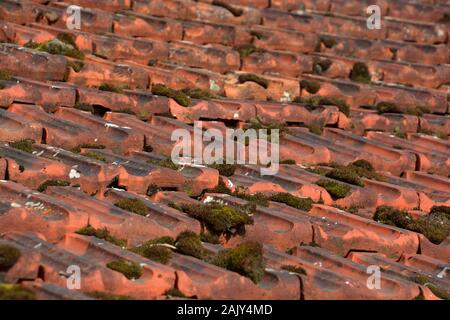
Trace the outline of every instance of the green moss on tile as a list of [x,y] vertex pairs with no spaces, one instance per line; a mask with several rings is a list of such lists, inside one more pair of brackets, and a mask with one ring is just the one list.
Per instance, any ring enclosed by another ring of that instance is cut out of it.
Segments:
[[318,121],[313,121],[312,123],[307,126],[310,132],[317,135],[321,136],[322,135],[324,126],[322,122]]
[[108,83],[103,83],[97,88],[102,91],[106,91],[116,93],[123,93],[123,90],[128,88],[128,86],[124,85],[115,85]]
[[335,38],[324,36],[320,36],[320,42],[324,44],[326,48],[331,48],[333,47],[337,44],[337,40],[336,42]]
[[302,103],[313,107],[322,106],[329,106],[327,105],[336,106],[339,110],[339,111],[343,113],[347,116],[351,115],[350,114],[350,107],[344,100],[336,98],[331,97],[313,96],[312,97],[302,98],[304,97],[299,97],[295,98],[293,102],[296,103]]
[[310,211],[312,207],[313,202],[311,198],[301,198],[293,195],[289,193],[278,193],[271,195],[269,198],[270,200],[276,202],[283,203],[291,207],[304,211]]
[[430,289],[430,291],[438,297],[445,300],[450,300],[450,291],[443,288],[434,283],[433,279],[423,275],[417,275],[413,276],[409,279],[414,282],[424,286]]
[[379,113],[402,113],[402,111],[395,103],[385,102],[379,102],[378,104],[377,102],[376,109],[377,109]]
[[44,192],[48,187],[52,186],[65,187],[70,186],[70,182],[69,181],[61,180],[47,180],[39,186],[37,190],[40,192]]
[[92,225],[88,225],[76,231],[77,234],[88,236],[93,236],[111,243],[118,246],[122,247],[126,247],[126,240],[119,239],[114,236],[110,234],[109,230],[106,228],[101,229],[97,229],[91,226]]
[[79,73],[84,66],[84,63],[80,61],[68,61],[67,64],[68,67],[72,69],[76,72]]
[[105,162],[107,162],[107,159],[102,155],[95,152],[89,151],[85,153],[82,155],[91,159],[100,161]]
[[152,94],[160,96],[165,96],[174,100],[180,105],[186,107],[190,106],[191,105],[191,101],[190,97],[181,91],[175,90],[170,88],[163,84],[154,84],[151,90]]
[[316,182],[316,184],[324,188],[330,195],[334,200],[338,199],[345,198],[351,189],[350,186],[340,183],[326,179],[320,179],[320,180]]
[[168,159],[154,160],[148,160],[147,163],[158,166],[168,168],[173,170],[177,170],[180,169],[180,166],[174,163],[171,159],[167,158]]
[[263,249],[262,245],[256,242],[247,242],[239,245],[232,249],[220,251],[213,260],[213,264],[231,271],[236,272],[243,276],[250,278],[255,284],[262,280],[265,270],[265,263],[263,257]]
[[142,268],[136,263],[127,260],[121,259],[122,260],[117,260],[109,262],[106,266],[110,269],[121,273],[129,280],[134,279],[138,279],[141,277],[142,273]]
[[254,53],[261,53],[265,52],[265,50],[256,46],[253,44],[246,44],[236,47],[235,46],[235,50],[239,52],[241,59],[243,59],[249,56]]
[[206,190],[206,192],[210,193],[214,193],[229,194],[231,195],[232,192],[231,191],[226,185],[224,181],[221,177],[219,177],[219,181],[218,185],[214,188]]
[[182,90],[182,94],[183,93],[193,99],[206,100],[218,99],[222,99],[223,97],[205,90],[200,89],[196,88],[186,88]]
[[148,214],[148,209],[144,202],[142,200],[134,198],[123,198],[125,199],[121,199],[114,203],[115,206],[124,210],[143,216],[147,216]]
[[296,161],[291,159],[287,159],[285,160],[281,160],[279,164],[291,165],[295,165],[296,163]]
[[229,233],[233,233],[233,231],[244,229],[246,224],[252,223],[253,221],[246,210],[242,207],[225,205],[217,201],[212,201],[206,204],[168,204],[171,206],[186,213],[190,216],[200,221],[206,225],[209,231],[215,234]]
[[12,284],[0,283],[0,300],[36,300],[36,294],[32,291],[28,289],[16,284]]
[[355,82],[366,84],[370,84],[371,82],[371,76],[368,68],[366,64],[361,62],[358,62],[354,64],[349,76],[350,79]]
[[13,246],[9,245],[4,245],[0,244],[0,271],[6,271],[12,267],[14,266],[21,256],[21,254],[20,250]]
[[237,165],[235,164],[228,164],[224,163],[220,164],[219,163],[215,164],[207,165],[211,168],[218,170],[220,175],[222,176],[229,177],[233,176],[237,168]]
[[347,168],[338,168],[330,171],[325,174],[326,177],[348,183],[354,185],[363,187],[364,185],[363,181],[361,179],[355,171]]
[[191,231],[184,231],[178,235],[175,241],[175,246],[178,252],[182,254],[194,257],[199,259],[203,259],[206,254],[206,250],[204,249],[199,235]]
[[202,232],[200,236],[201,241],[204,242],[214,244],[221,244],[219,236],[216,235],[209,232]]
[[305,269],[299,266],[291,265],[284,265],[280,268],[282,269],[291,272],[303,275],[307,275]]
[[130,250],[150,260],[164,264],[167,264],[170,260],[172,256],[172,251],[171,247],[174,247],[176,241],[172,238],[167,236],[147,241],[141,245],[133,248]]
[[109,293],[97,291],[92,291],[94,292],[86,292],[85,294],[88,296],[98,300],[134,300],[132,297],[124,295],[120,295]]
[[320,82],[319,82],[315,80],[310,80],[304,79],[300,81],[300,86],[301,88],[306,90],[308,93],[315,94],[320,90],[321,86]]
[[71,41],[66,42],[67,38],[62,37],[61,39],[56,38],[42,43],[29,42],[25,46],[32,49],[39,51],[46,52],[52,54],[58,54],[74,58],[80,60],[84,60],[85,56],[83,52],[79,50],[77,46]]
[[240,8],[235,7],[229,4],[225,1],[217,0],[213,0],[212,3],[212,5],[218,6],[223,8],[229,11],[233,16],[238,17],[242,16],[242,15],[244,12],[244,10]]
[[272,140],[272,134],[274,134],[274,130],[278,130],[279,136],[280,138],[289,133],[289,129],[286,124],[280,122],[274,121],[269,121],[265,122],[260,119],[260,118],[257,117],[250,120],[249,124],[247,129],[251,129],[255,130],[259,132],[258,130],[267,130],[268,140],[270,143]]
[[32,147],[35,142],[34,140],[30,139],[21,139],[23,140],[19,140],[12,142],[10,142],[9,145],[11,147],[28,153],[32,153],[33,151]]
[[240,74],[238,78],[239,83],[244,83],[250,81],[250,82],[254,82],[266,89],[268,88],[269,82],[268,80],[262,77],[255,74]]
[[168,290],[163,294],[170,297],[173,297],[186,298],[186,297],[180,290],[176,288],[173,288]]
[[419,133],[432,136],[444,140],[448,141],[448,134],[442,131],[435,131],[428,129],[420,127],[417,131]]
[[3,81],[7,81],[11,80],[11,75],[9,71],[5,70],[0,70],[0,80]]
[[77,102],[74,107],[76,109],[92,113],[94,113],[94,109],[92,105],[85,103],[83,103]]
[[313,73],[316,74],[321,74],[326,71],[331,67],[332,63],[332,61],[328,59],[318,58],[319,57],[314,57],[313,60]]

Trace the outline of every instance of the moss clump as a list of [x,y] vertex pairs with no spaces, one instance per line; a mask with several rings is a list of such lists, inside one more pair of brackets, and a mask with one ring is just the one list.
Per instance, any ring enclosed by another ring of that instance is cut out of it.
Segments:
[[231,191],[226,185],[222,178],[220,177],[219,176],[219,181],[218,185],[214,188],[206,190],[206,192],[213,193],[230,194],[230,196],[232,192]]
[[295,99],[294,98],[294,102],[303,103],[313,107],[320,106],[325,106],[330,105],[338,107],[339,110],[347,116],[351,115],[350,114],[350,107],[344,100],[330,97],[312,96],[314,97],[309,97],[305,98],[299,97]]
[[354,64],[349,76],[350,79],[355,82],[366,84],[370,84],[371,82],[371,76],[368,68],[366,64],[361,62],[358,62]]
[[248,129],[258,130],[257,131],[259,135],[259,130],[267,130],[268,140],[269,142],[272,141],[272,134],[275,132],[272,130],[278,130],[279,136],[281,137],[289,133],[289,129],[288,128],[285,124],[278,122],[272,121],[268,122],[264,122],[258,118],[254,118],[250,120],[250,121]]
[[180,91],[172,89],[168,87],[163,84],[156,84],[154,85],[153,85],[151,90],[152,94],[160,96],[165,96],[174,100],[180,105],[186,107],[188,107],[191,103],[191,99],[184,93]]
[[180,290],[176,288],[173,288],[168,290],[163,294],[170,297],[177,297],[184,298],[186,297]]
[[149,185],[149,186],[147,190],[147,193],[145,193],[149,196],[152,196],[157,193],[161,191],[163,189],[159,188],[156,184],[153,184]]
[[443,213],[449,220],[450,218],[450,206],[447,206],[442,205],[438,206],[433,206],[430,211],[430,214],[441,213]]
[[173,247],[175,243],[174,239],[170,237],[163,237],[156,239],[147,241],[141,245],[133,248],[130,250],[146,258],[159,263],[166,264],[169,262],[172,256],[172,250],[168,247]]
[[218,0],[213,0],[212,3],[212,5],[218,6],[226,9],[236,17],[237,17],[241,16],[244,12],[243,9],[234,7],[224,1]]
[[439,244],[447,238],[450,232],[450,221],[445,212],[434,211],[425,216],[422,216],[415,220],[406,212],[387,206],[378,207],[374,215],[374,220],[378,221],[382,223],[413,231],[415,232],[422,233],[431,242],[435,244]]
[[11,79],[11,75],[9,71],[5,70],[0,70],[0,80],[5,81],[9,81]]
[[279,164],[291,165],[295,165],[296,163],[296,161],[291,159],[287,159],[285,160],[281,160]]
[[428,113],[431,111],[426,107],[419,106],[415,107],[400,108],[397,104],[389,102],[385,102],[383,101],[376,104],[375,108],[380,114],[387,113],[395,113],[412,115],[417,116],[421,116],[426,113]]
[[434,244],[439,244],[443,241],[449,236],[450,230],[450,220],[448,217],[448,215],[443,212],[433,212],[416,220],[417,227],[415,231],[420,232]]
[[423,134],[433,136],[439,138],[439,139],[448,140],[448,137],[447,133],[440,131],[435,131],[423,128],[419,128],[417,132]]
[[23,139],[18,141],[10,142],[9,145],[11,147],[28,153],[32,153],[33,151],[32,147],[35,142],[34,140],[30,139]]
[[94,107],[91,105],[90,104],[77,102],[74,107],[76,109],[92,113],[94,113]]
[[320,42],[324,44],[326,48],[331,48],[337,44],[336,40],[334,38],[325,36],[320,36]]
[[113,204],[117,207],[130,212],[135,213],[142,216],[147,216],[148,212],[148,208],[147,207],[143,201],[135,198],[131,199],[124,198],[124,199],[119,200]]
[[180,169],[180,166],[174,163],[171,159],[167,158],[168,159],[154,160],[148,160],[147,163],[162,167],[168,168],[173,170],[177,170]]
[[246,44],[236,47],[235,46],[235,50],[239,52],[240,56],[242,59],[247,57],[256,52],[261,53],[265,52],[265,50],[256,46],[252,44]]
[[107,266],[108,268],[121,273],[128,279],[138,279],[141,277],[142,273],[142,268],[136,263],[126,260],[121,259],[123,260],[116,260],[108,263]]
[[182,204],[178,205],[174,204],[169,205],[186,213],[190,216],[200,221],[206,225],[209,231],[215,234],[224,234],[222,233],[232,234],[236,232],[245,230],[245,225],[253,222],[247,211],[248,207],[228,206],[216,201],[213,201],[206,204]]
[[73,41],[67,41],[67,37],[61,37],[61,39],[55,38],[57,39],[50,40],[46,42],[38,44],[31,42],[25,45],[25,46],[38,51],[47,52],[51,54],[58,54],[74,58],[80,60],[84,60],[85,56],[83,52],[79,50]]
[[299,266],[289,265],[285,265],[280,268],[282,269],[291,272],[299,274],[307,275],[306,271],[301,267]]
[[108,229],[106,228],[100,229],[96,229],[91,226],[92,225],[87,225],[87,226],[80,229],[75,232],[78,234],[88,236],[94,236],[98,238],[106,241],[121,247],[125,247],[126,245],[126,240],[119,239],[111,235]]
[[315,94],[320,90],[321,86],[320,82],[319,82],[315,80],[305,80],[305,79],[300,81],[300,85],[302,89],[305,89],[308,93]]
[[410,278],[410,280],[421,285],[425,286],[430,289],[430,291],[438,297],[445,300],[450,300],[450,291],[442,288],[435,284],[432,279],[426,276],[420,275],[415,275]]
[[85,149],[105,149],[105,147],[104,145],[96,144],[81,144],[76,147],[70,150],[71,152],[80,154],[82,148]]
[[376,209],[375,215],[374,213],[373,219],[378,222],[397,227],[410,230],[415,228],[415,222],[411,216],[405,211],[399,210],[389,206],[381,206]]
[[379,113],[402,113],[402,111],[396,104],[388,102],[380,102],[376,105],[376,109],[377,109]]
[[238,189],[230,194],[233,196],[245,200],[256,206],[257,205],[264,206],[262,207],[267,207],[269,204],[269,197],[264,194],[259,192],[254,194],[251,194],[247,192],[242,191]]
[[213,260],[213,264],[218,266],[238,273],[243,276],[250,278],[254,283],[258,283],[262,279],[265,268],[263,257],[263,248],[261,244],[254,242],[246,242],[232,249],[226,250],[219,252]]
[[250,82],[254,82],[263,87],[266,89],[267,89],[269,84],[268,80],[262,77],[258,76],[254,74],[240,74],[238,78],[239,83],[244,83],[250,81]]
[[175,242],[176,247],[178,252],[182,254],[191,256],[199,259],[203,259],[205,257],[206,253],[199,236],[195,233],[191,231],[185,231],[180,233],[177,238]]
[[103,156],[95,152],[92,152],[91,151],[84,153],[83,156],[90,158],[94,160],[102,161],[103,162],[107,162],[107,159]]
[[8,245],[0,245],[0,271],[6,271],[16,264],[16,263],[19,259],[21,255],[21,254],[20,250],[12,246]]
[[315,121],[308,125],[309,132],[310,132],[317,135],[322,135],[324,126],[323,123],[322,123],[318,121]]
[[328,59],[313,58],[313,73],[318,74],[320,74],[328,70],[332,64],[332,61]]
[[76,72],[79,73],[84,66],[84,63],[80,61],[68,61],[67,64],[68,67],[72,69]]
[[196,88],[192,89],[186,88],[181,91],[185,94],[193,99],[208,100],[217,99],[221,99],[222,97],[218,95],[211,93],[207,91]]
[[310,211],[312,207],[313,202],[311,198],[303,198],[297,197],[289,193],[277,193],[268,198],[272,201],[283,203],[294,208],[305,211]]
[[117,93],[123,93],[123,90],[127,88],[127,86],[119,86],[107,83],[102,83],[98,88],[99,90],[104,91],[112,92]]
[[320,180],[316,182],[316,184],[326,189],[327,191],[334,200],[338,199],[345,198],[350,190],[351,190],[350,186],[336,182],[330,180],[324,179],[320,179]]
[[358,186],[364,187],[364,184],[363,182],[356,172],[350,169],[346,168],[337,168],[330,171],[325,174],[326,177],[344,182]]
[[0,283],[0,300],[36,300],[36,296],[35,293],[28,289],[21,287],[23,286],[12,284]]
[[100,300],[134,300],[130,296],[120,295],[109,293],[97,291],[92,291],[94,292],[90,292],[84,293],[87,295],[95,299]]
[[49,186],[54,186],[65,187],[70,186],[70,182],[63,180],[47,180],[39,186],[37,190],[40,192],[44,192]]
[[225,163],[221,164],[212,164],[208,167],[218,170],[220,175],[222,176],[229,177],[233,176],[236,170],[237,166],[236,164],[227,164]]

